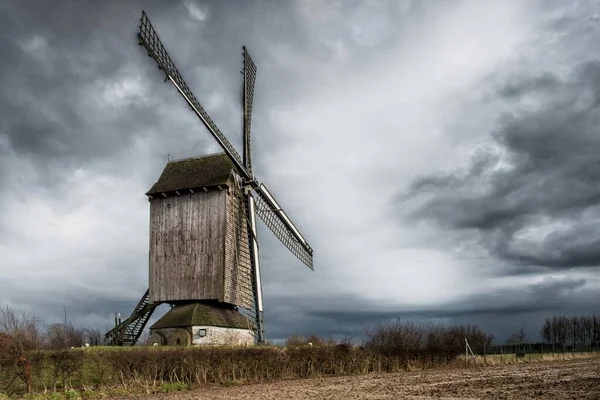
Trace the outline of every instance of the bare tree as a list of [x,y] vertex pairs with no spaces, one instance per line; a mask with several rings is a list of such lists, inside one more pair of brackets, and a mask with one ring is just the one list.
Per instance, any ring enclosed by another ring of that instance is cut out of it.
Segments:
[[593,316],[581,316],[580,319],[581,334],[583,341],[582,345],[587,349],[591,349],[591,345],[593,340]]
[[526,339],[526,334],[523,328],[522,328],[517,332],[512,334],[506,340],[507,344],[511,344],[520,345],[524,344],[524,343]]
[[600,349],[600,316],[596,315],[595,314],[592,318],[592,323],[593,327],[592,329],[594,333],[593,334],[593,340],[592,338],[593,345],[596,349],[597,352],[599,347]]
[[570,336],[569,322],[567,317],[561,316],[557,318],[557,322],[558,342],[562,345],[563,351],[564,353],[565,346]]
[[0,308],[0,332],[10,336],[22,350],[28,350],[43,348],[43,338],[39,328],[44,324],[42,320],[31,314],[21,313],[19,314],[8,307]]
[[553,316],[552,319],[552,342],[553,344],[559,342],[559,329],[558,318],[555,316]]
[[578,321],[579,323],[578,318],[574,316],[575,317],[571,317],[570,321],[569,321],[571,333],[571,337],[572,351],[574,351],[577,346],[580,342],[580,331]]
[[293,334],[293,335],[289,337],[286,341],[286,345],[289,346],[298,346],[306,344],[306,338],[298,334]]
[[84,329],[76,327],[70,323],[65,324],[53,324],[47,327],[46,340],[50,349],[66,349],[66,348],[83,346],[86,333]]
[[552,322],[550,318],[546,318],[542,327],[540,331],[540,334],[542,338],[545,343],[550,343],[553,341],[552,334]]
[[99,329],[95,328],[88,328],[84,329],[84,334],[86,342],[87,343],[88,343],[92,346],[98,346],[103,344],[104,342],[104,336],[103,332]]

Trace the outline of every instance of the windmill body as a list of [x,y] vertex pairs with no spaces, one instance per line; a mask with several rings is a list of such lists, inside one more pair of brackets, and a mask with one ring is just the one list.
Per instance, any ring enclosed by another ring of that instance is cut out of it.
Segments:
[[106,336],[108,343],[116,345],[131,345],[136,342],[158,304],[168,303],[173,307],[167,314],[151,326],[151,342],[158,344],[180,345],[189,344],[245,344],[265,342],[265,334],[258,241],[256,230],[256,214],[282,243],[308,267],[313,268],[313,251],[309,244],[272,194],[253,174],[250,142],[252,106],[257,68],[244,47],[243,140],[243,159],[206,112],[187,85],[172,61],[145,13],[142,12],[138,36],[139,42],[166,75],[165,81],[171,82],[206,128],[223,149],[222,153],[168,162],[158,180],[147,193],[150,203],[149,287],[129,318],[117,324]]
[[256,283],[253,278],[250,243],[246,213],[247,206],[241,185],[241,177],[225,153],[168,162],[159,179],[148,192],[150,203],[149,296],[152,303],[170,303],[176,306],[151,327],[151,342],[174,345],[183,343],[200,344],[252,344],[254,340],[250,322],[235,308],[254,309],[254,287]]
[[225,302],[247,308],[252,307],[252,275],[245,203],[239,175],[226,155],[224,153],[168,162],[160,177],[147,194],[150,198],[150,231],[149,276],[150,301],[171,303],[194,300]]

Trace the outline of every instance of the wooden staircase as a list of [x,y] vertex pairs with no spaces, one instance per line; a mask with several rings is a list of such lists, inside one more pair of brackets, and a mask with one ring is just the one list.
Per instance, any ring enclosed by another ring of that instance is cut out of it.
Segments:
[[150,303],[149,296],[149,290],[147,290],[144,295],[138,303],[130,317],[123,321],[105,334],[105,338],[108,345],[121,346],[131,346],[135,345],[155,309],[160,303]]

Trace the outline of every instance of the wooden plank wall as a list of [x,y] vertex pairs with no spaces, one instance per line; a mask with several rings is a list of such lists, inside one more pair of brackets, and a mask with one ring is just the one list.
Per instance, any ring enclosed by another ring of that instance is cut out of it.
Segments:
[[150,237],[149,284],[151,301],[200,300],[209,299],[224,300],[223,282],[225,254],[226,215],[227,189],[153,199],[150,203]]
[[253,302],[252,279],[248,225],[246,216],[244,195],[241,188],[232,182],[230,189],[230,193],[227,198],[227,232],[225,250],[225,266],[224,297],[226,302],[247,308],[251,307]]

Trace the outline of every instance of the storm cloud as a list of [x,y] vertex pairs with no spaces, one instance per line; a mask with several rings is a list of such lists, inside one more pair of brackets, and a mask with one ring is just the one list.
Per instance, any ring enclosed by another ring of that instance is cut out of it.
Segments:
[[499,116],[497,126],[491,133],[494,145],[477,153],[468,167],[463,171],[437,174],[417,179],[410,186],[410,196],[428,196],[413,218],[430,218],[451,229],[474,230],[480,234],[482,244],[494,256],[513,263],[554,268],[594,267],[600,265],[600,207],[600,154],[596,151],[600,144],[600,62],[588,62],[576,67],[564,78],[548,74],[537,76],[520,76],[499,87],[498,95],[507,100],[539,102]]

